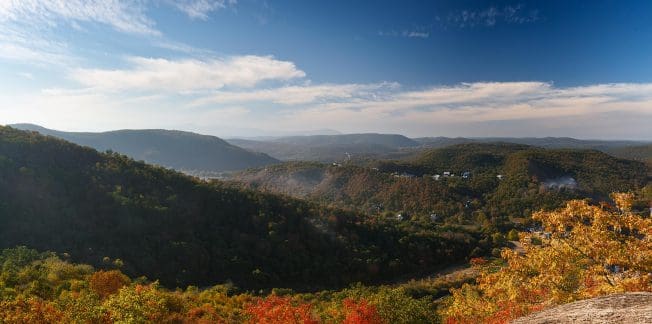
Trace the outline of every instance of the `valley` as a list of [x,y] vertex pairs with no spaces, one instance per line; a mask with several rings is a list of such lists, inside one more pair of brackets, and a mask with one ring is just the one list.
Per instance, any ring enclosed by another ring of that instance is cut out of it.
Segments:
[[[652,194],[649,182],[650,166],[640,161],[639,147],[621,148],[631,160],[618,158],[596,150],[547,148],[513,143],[465,143],[436,148],[421,148],[397,159],[373,158],[326,163],[314,161],[276,162],[229,172],[220,180],[188,176],[183,168],[171,169],[140,162],[119,153],[110,145],[104,153],[59,139],[64,136],[0,126],[0,248],[5,249],[0,261],[51,276],[55,269],[41,263],[72,269],[57,281],[42,282],[40,277],[17,277],[19,272],[4,272],[4,289],[30,295],[20,285],[47,285],[47,289],[64,290],[75,280],[88,283],[84,294],[108,294],[109,300],[94,299],[93,303],[116,318],[120,312],[110,307],[129,290],[99,290],[90,284],[95,280],[113,280],[118,286],[144,289],[170,303],[174,289],[185,298],[189,311],[199,306],[205,294],[228,301],[232,308],[205,315],[237,322],[248,316],[262,316],[255,309],[265,303],[286,303],[289,308],[300,298],[316,312],[324,321],[332,317],[321,307],[331,307],[345,313],[356,299],[375,303],[372,310],[384,318],[395,318],[400,311],[404,318],[429,322],[440,320],[456,292],[485,274],[477,261],[500,263],[500,256],[516,244],[525,252],[518,236],[540,226],[537,213],[556,211],[573,198],[610,207],[613,192],[637,192],[633,210],[644,215]],[[193,316],[168,307],[150,316]],[[38,293],[45,302],[59,299],[48,290]],[[130,131],[130,136],[150,138],[151,131]],[[380,137],[404,145],[405,137]],[[363,142],[379,136],[350,135]],[[295,142],[313,143],[314,138],[294,138]],[[156,131],[157,136],[169,136],[174,131]],[[399,308],[384,298],[402,302]],[[52,313],[62,319],[71,313]],[[330,140],[336,148],[343,144]],[[174,152],[176,146],[163,145]]]

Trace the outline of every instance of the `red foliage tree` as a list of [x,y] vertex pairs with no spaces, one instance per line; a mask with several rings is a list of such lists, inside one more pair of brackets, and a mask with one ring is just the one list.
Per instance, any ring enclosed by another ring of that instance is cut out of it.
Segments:
[[308,303],[300,303],[295,305],[292,301],[290,297],[282,297],[271,295],[263,299],[258,300],[256,303],[248,305],[244,311],[251,316],[250,323],[267,324],[315,324],[319,322],[312,317],[311,310],[312,305]]
[[346,314],[343,324],[378,324],[383,322],[377,311],[376,307],[368,304],[367,300],[361,300],[357,302],[351,299],[345,299],[343,303]]

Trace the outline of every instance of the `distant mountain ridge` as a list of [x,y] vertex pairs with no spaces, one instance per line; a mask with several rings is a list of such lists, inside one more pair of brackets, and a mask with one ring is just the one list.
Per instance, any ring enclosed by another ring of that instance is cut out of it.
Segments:
[[217,137],[175,130],[152,129],[138,130],[120,130],[96,133],[88,132],[66,132],[48,129],[37,125],[29,124],[15,124],[10,126],[16,129],[34,131],[42,134],[59,138],[79,145],[91,147],[99,151],[111,150],[128,156],[136,160],[140,160],[186,172],[206,171],[213,172],[242,170],[277,163],[277,160],[263,153],[251,152],[231,144]]
[[[441,148],[459,144],[484,143],[509,143],[556,149],[564,148],[569,149],[591,149],[611,153],[622,154],[616,156],[642,156],[641,150],[646,151],[643,146],[651,145],[652,141],[610,140],[584,140],[565,137],[529,137],[525,138],[503,137],[472,138],[458,137],[431,137],[409,138],[403,135],[370,133],[356,134],[299,136],[247,139],[227,139],[229,143],[246,148],[252,151],[265,153],[280,160],[289,161],[307,161],[330,162],[349,160],[392,159],[410,157],[424,149]],[[633,148],[624,154],[620,148]]]
[[511,137],[466,138],[462,137],[452,138],[444,137],[425,137],[421,138],[415,138],[414,140],[427,147],[433,148],[457,144],[472,143],[488,143],[499,142],[519,144],[548,148],[563,148],[607,150],[608,148],[634,146],[638,146],[652,143],[648,141],[618,140],[585,140],[566,137],[525,137],[521,138]]
[[608,153],[618,157],[623,158],[645,162],[649,165],[652,165],[652,143],[647,145],[619,147],[611,148],[607,150]]
[[361,134],[323,135],[282,137],[263,140],[229,139],[229,143],[257,152],[263,152],[280,160],[311,161],[329,162],[346,160],[351,158],[358,159],[364,157],[374,158],[396,152],[406,148],[419,148],[420,143],[403,135],[395,134],[361,133]]

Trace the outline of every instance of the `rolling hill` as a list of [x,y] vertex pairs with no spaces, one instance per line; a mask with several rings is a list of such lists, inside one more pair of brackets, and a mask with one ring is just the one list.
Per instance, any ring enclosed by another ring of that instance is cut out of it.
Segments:
[[203,286],[230,281],[243,288],[284,287],[307,289],[347,285],[355,281],[369,282],[388,280],[407,273],[429,271],[466,259],[474,248],[478,254],[491,249],[491,242],[478,243],[482,234],[449,227],[436,227],[431,224],[405,226],[386,220],[281,196],[234,188],[218,182],[204,182],[167,169],[146,164],[116,153],[100,153],[56,138],[0,126],[0,249],[22,245],[69,255],[72,261],[88,263],[99,268],[122,264],[122,270],[132,276],[144,275],[169,287]]
[[425,147],[432,148],[438,148],[456,144],[475,143],[495,143],[500,142],[527,145],[545,148],[591,149],[603,151],[613,148],[635,146],[646,144],[650,142],[642,141],[614,140],[585,140],[566,137],[540,137],[542,138],[530,137],[517,138],[509,137],[466,138],[460,137],[456,138],[440,137],[424,137],[413,139]]
[[416,156],[425,150],[445,147],[462,144],[479,144],[508,143],[532,146],[551,149],[589,149],[616,154],[623,151],[623,154],[614,156],[628,158],[628,154],[624,153],[629,148],[635,150],[651,143],[643,141],[609,140],[583,140],[565,137],[521,138],[497,137],[492,138],[434,137],[408,138],[402,135],[382,134],[348,134],[340,135],[298,136],[274,138],[248,139],[228,139],[230,143],[240,146],[255,152],[262,152],[284,161],[305,161],[332,162],[353,161],[357,163],[378,159],[404,159]]
[[231,144],[237,145],[252,151],[265,153],[280,160],[291,161],[315,161],[326,162],[341,161],[353,159],[378,158],[376,157],[400,153],[401,149],[418,147],[419,143],[404,136],[392,134],[373,134],[323,135],[286,137],[261,140],[232,139],[228,140]]
[[652,167],[652,144],[648,145],[633,146],[621,147],[616,147],[608,149],[607,152],[612,155],[623,158],[645,162]]
[[[357,209],[374,214],[393,214],[402,212],[418,218],[427,218],[431,215],[441,221],[466,224],[482,224],[488,221],[498,225],[503,224],[510,218],[528,217],[533,210],[557,207],[567,199],[588,197],[598,200],[608,200],[611,192],[636,189],[644,186],[647,182],[647,167],[639,162],[618,159],[601,152],[588,150],[548,150],[524,145],[503,143],[499,144],[463,144],[425,151],[412,159],[400,161],[376,161],[365,167],[347,164],[339,165],[299,162],[292,162],[234,174],[233,181],[242,186],[334,204],[340,207]],[[444,172],[451,172],[454,176],[446,177]],[[467,171],[467,178],[461,177]]]
[[215,172],[240,170],[272,164],[279,161],[263,153],[254,153],[228,143],[217,137],[179,131],[167,130],[122,130],[98,133],[65,132],[53,130],[30,124],[18,124],[10,126],[18,129],[38,132],[42,134],[59,138],[84,146],[90,147],[100,151],[111,150],[128,156],[134,159],[194,174],[203,171]]

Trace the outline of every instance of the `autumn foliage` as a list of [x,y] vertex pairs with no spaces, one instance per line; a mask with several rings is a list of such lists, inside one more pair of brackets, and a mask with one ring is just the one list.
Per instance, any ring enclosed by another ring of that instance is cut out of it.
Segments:
[[587,201],[579,200],[571,201],[563,208],[556,211],[535,213],[532,217],[543,225],[544,231],[536,233],[521,233],[520,242],[526,251],[523,255],[507,248],[501,252],[505,265],[496,272],[497,264],[486,265],[475,261],[475,266],[482,269],[476,285],[466,284],[459,289],[454,289],[448,306],[442,313],[449,323],[503,323],[526,314],[551,306],[607,294],[632,291],[652,291],[652,218],[632,212],[631,207],[634,196],[630,194],[614,194],[613,198],[619,208],[611,210],[591,205]]
[[34,298],[31,298],[26,300],[21,299],[10,301],[4,301],[0,302],[0,323],[14,324],[27,323],[59,323],[63,321],[65,314],[55,307],[53,303]]
[[375,306],[371,305],[365,300],[361,300],[357,302],[351,299],[345,299],[343,303],[346,314],[343,324],[377,324],[384,323],[379,315]]
[[92,274],[89,280],[89,285],[92,291],[93,291],[99,295],[101,299],[104,299],[110,295],[117,293],[121,288],[131,283],[128,277],[117,270],[106,271],[100,270]]
[[337,291],[324,291],[312,293],[297,293],[287,289],[274,290],[270,293],[261,292],[257,294],[242,292],[230,284],[201,288],[190,286],[185,289],[170,290],[140,277],[133,282],[118,270],[95,270],[87,265],[75,264],[64,261],[51,252],[42,253],[23,247],[0,251],[0,323],[185,323],[201,324],[216,323],[297,323],[305,324],[320,323],[374,324],[379,323],[422,323],[433,322],[434,307],[429,297],[415,298],[404,289],[385,286],[365,286],[361,284]]
[[268,324],[308,324],[319,323],[312,317],[311,310],[311,304],[305,303],[294,303],[290,297],[280,297],[275,295],[271,295],[266,298],[260,300],[246,307],[246,312],[251,315],[251,323]]

